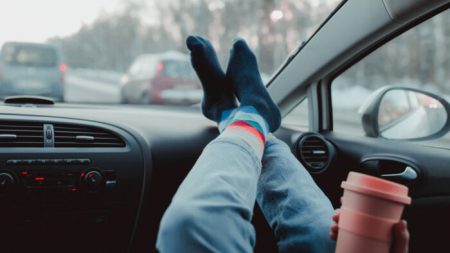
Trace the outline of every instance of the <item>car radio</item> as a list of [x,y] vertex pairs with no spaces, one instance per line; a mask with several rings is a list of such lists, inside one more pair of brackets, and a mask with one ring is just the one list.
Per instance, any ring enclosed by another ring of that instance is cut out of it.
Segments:
[[0,143],[0,215],[1,219],[0,242],[0,252],[15,253],[76,253],[80,252],[89,253],[107,252],[112,253],[128,252],[137,227],[143,195],[144,185],[147,181],[146,172],[152,170],[146,166],[146,159],[140,145],[132,135],[120,128],[107,124],[70,119],[57,119],[50,117],[29,117],[25,120],[6,119],[4,115],[0,128],[4,138]]
[[[67,252],[119,252],[113,249],[125,248],[128,242],[127,237],[133,224],[118,217],[133,217],[133,210],[128,210],[127,202],[121,198],[121,192],[117,184],[116,170],[106,169],[104,163],[94,162],[87,158],[77,159],[10,159],[5,161],[0,169],[0,215],[9,219],[1,224],[8,233],[0,233],[0,243],[5,248],[4,252],[36,252],[40,253],[57,252],[65,245],[72,245],[83,236],[95,237],[100,244],[98,248],[86,251],[74,246]],[[18,246],[17,238],[31,238],[29,243]],[[108,238],[113,238],[117,244],[108,244]],[[33,245],[40,245],[39,250],[34,249]]]
[[23,190],[28,192],[33,191],[43,191],[76,192],[80,191],[91,192],[95,192],[114,188],[116,184],[116,176],[114,170],[107,170],[89,166],[92,161],[89,159],[23,159],[19,160],[9,160],[6,162],[8,170],[0,170],[0,194],[5,195],[11,194]]

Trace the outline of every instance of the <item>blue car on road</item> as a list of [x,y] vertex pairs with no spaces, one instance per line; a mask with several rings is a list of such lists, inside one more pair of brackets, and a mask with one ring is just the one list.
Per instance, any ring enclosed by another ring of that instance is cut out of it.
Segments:
[[24,95],[45,96],[53,99],[57,101],[64,101],[64,81],[67,65],[62,62],[60,53],[56,46],[47,44],[33,43],[7,42],[2,47],[0,57],[0,98],[4,98],[9,96]]

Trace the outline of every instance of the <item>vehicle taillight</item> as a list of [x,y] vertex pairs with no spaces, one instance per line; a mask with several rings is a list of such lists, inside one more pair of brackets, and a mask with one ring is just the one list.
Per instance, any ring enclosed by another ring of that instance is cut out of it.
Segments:
[[61,85],[62,84],[66,83],[65,82],[65,74],[67,70],[68,67],[66,63],[61,63],[59,66],[59,70],[61,75],[60,78]]
[[68,66],[66,65],[68,64],[63,63],[59,65],[59,70],[61,73],[65,73],[66,71]]
[[164,70],[164,64],[162,63],[158,63],[157,66],[157,72],[160,73]]

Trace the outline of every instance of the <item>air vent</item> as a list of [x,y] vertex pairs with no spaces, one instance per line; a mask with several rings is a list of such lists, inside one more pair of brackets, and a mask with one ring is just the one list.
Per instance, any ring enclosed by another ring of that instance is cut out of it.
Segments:
[[0,147],[44,147],[43,136],[43,125],[42,123],[22,121],[0,121]]
[[124,147],[125,145],[124,141],[119,137],[115,134],[108,130],[100,128],[68,124],[54,124],[54,133],[55,147]]
[[320,136],[316,134],[306,134],[301,136],[298,142],[297,147],[297,151],[301,161],[304,166],[311,172],[316,173],[321,172],[327,168],[330,163],[335,152],[333,146]]

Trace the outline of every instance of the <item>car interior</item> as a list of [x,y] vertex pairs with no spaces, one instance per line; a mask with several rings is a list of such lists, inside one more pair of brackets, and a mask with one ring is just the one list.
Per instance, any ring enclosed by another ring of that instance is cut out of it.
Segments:
[[[0,109],[0,215],[1,219],[0,251],[13,253],[64,252],[156,252],[155,244],[160,220],[178,187],[192,167],[206,145],[219,134],[215,124],[203,117],[197,106],[152,106],[55,103],[51,100],[38,97],[22,96],[5,99]],[[450,0],[348,0],[342,2],[307,41],[291,53],[268,82],[268,90],[285,118],[280,129],[274,134],[290,146],[293,153],[311,174],[316,182],[329,198],[335,208],[339,208],[342,194],[341,183],[350,171],[356,171],[399,182],[407,186],[413,203],[406,207],[404,214],[411,234],[410,252],[445,252],[449,250],[445,228],[450,226],[450,176],[448,147],[438,147],[427,142],[384,138],[378,133],[369,131],[374,118],[363,119],[366,134],[356,135],[334,131],[333,80],[385,44],[433,17],[449,12]],[[253,220],[257,236],[255,252],[278,252],[276,239],[256,204]],[[301,103],[307,111],[302,120],[291,115]],[[423,139],[428,140],[444,135],[448,129],[450,121],[446,119],[439,134]],[[294,124],[301,120],[308,121],[307,127]],[[310,150],[324,150],[316,154]],[[446,102],[439,100],[448,109]]]

